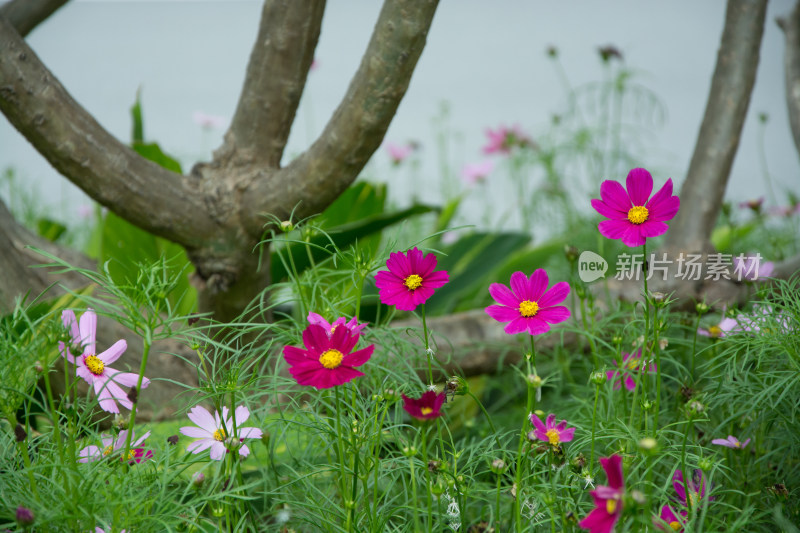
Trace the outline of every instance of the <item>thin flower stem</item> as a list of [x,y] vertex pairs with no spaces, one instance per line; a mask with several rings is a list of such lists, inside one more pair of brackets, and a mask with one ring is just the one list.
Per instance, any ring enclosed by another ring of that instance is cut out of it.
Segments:
[[354,517],[355,509],[355,505],[357,501],[358,491],[359,456],[360,446],[358,442],[358,436],[356,432],[353,432],[352,436],[353,458],[353,462],[352,495],[351,499],[352,504],[348,509],[348,519],[349,525],[348,529],[352,528],[352,523],[350,523]]
[[690,372],[690,381],[693,385],[694,382],[695,368],[696,351],[698,331],[701,318],[701,315],[698,311],[697,315],[697,319],[695,324],[694,331],[692,347],[691,355]]
[[[648,341],[650,316],[649,311],[649,296],[647,280],[649,272],[647,257],[646,239],[643,248],[643,269],[645,326],[642,349],[642,356],[639,363],[642,389],[642,402],[646,402],[648,397],[647,392],[648,379],[647,374],[649,356],[648,349]],[[644,422],[645,432],[647,427],[647,410],[641,408],[641,419]]]
[[686,496],[686,503],[689,513],[686,524],[687,530],[691,531],[691,523],[694,517],[694,511],[691,505],[691,498],[689,497],[689,493],[686,466],[686,447],[689,436],[693,428],[693,415],[690,414],[687,424],[687,429],[682,443],[681,454],[681,470],[683,479],[685,498]]
[[414,529],[414,533],[420,531],[419,523],[418,502],[418,497],[417,484],[415,476],[415,460],[413,454],[409,453],[409,460],[411,483],[412,489],[413,507]]
[[523,420],[518,448],[516,469],[515,476],[516,492],[514,504],[514,511],[517,529],[521,533],[523,529],[521,511],[519,502],[522,495],[522,471],[524,467],[524,460],[523,451],[529,422],[528,418],[535,408],[535,396],[533,387],[528,378],[535,370],[535,351],[534,338],[531,334],[530,338],[531,346],[531,353],[525,357],[527,366],[527,374],[525,379],[527,391],[527,411],[526,418]]
[[351,519],[352,507],[347,500],[347,483],[344,462],[344,446],[341,425],[341,407],[339,391],[339,387],[335,385],[334,390],[336,415],[335,420],[335,424],[337,436],[337,449],[340,472],[340,491],[342,502],[347,511],[346,528],[348,532],[352,531],[351,526],[352,526]]
[[487,421],[494,436],[495,442],[499,450],[501,450],[505,456],[505,452],[499,440],[498,433],[488,413],[483,405],[480,401],[471,391],[467,391],[467,395],[469,395],[476,403],[482,411],[485,416]]
[[599,396],[600,388],[600,384],[595,384],[595,398],[593,410],[592,425],[592,432],[591,447],[589,465],[589,470],[590,474],[593,470],[593,466],[595,449],[595,438],[596,422],[597,408]]
[[421,319],[423,327],[423,332],[426,355],[427,360],[428,364],[428,384],[431,385],[433,384],[432,368],[432,357],[429,345],[428,331],[427,327],[425,309],[425,305],[423,304],[420,306],[421,310]]
[[430,477],[431,473],[428,464],[429,461],[427,451],[427,438],[428,428],[426,424],[421,430],[422,440],[423,464],[426,473],[425,477],[426,487],[425,486],[427,505],[427,520],[426,529],[428,532],[432,531],[433,514],[432,511],[432,501]]
[[654,305],[653,341],[653,353],[655,354],[656,368],[656,393],[653,428],[653,437],[655,437],[658,430],[658,425],[660,408],[661,390],[661,366],[659,340],[659,331],[658,314],[659,304]]
[[382,437],[382,429],[384,420],[388,410],[388,402],[384,401],[384,405],[379,422],[376,414],[376,419],[377,427],[374,450],[373,449],[374,465],[374,473],[373,498],[372,498],[374,507],[373,512],[373,517],[377,517],[378,504],[379,500],[378,489],[379,481],[380,461],[379,457]]
[[496,531],[500,531],[500,502],[501,490],[502,474],[498,472],[497,476],[496,487],[496,501],[495,503],[496,507],[494,519],[494,526]]
[[286,243],[286,250],[291,269],[292,278],[295,283],[301,305],[301,316],[305,316],[308,311],[308,307],[298,273],[290,247],[290,241],[287,233],[284,233],[284,239]]
[[138,398],[146,367],[150,348],[152,343],[149,329],[146,329],[143,339],[143,346],[142,359],[138,376],[134,401],[132,403],[130,418],[123,457],[124,462],[123,470],[127,472],[128,463],[127,458],[129,457],[130,447],[134,430],[138,402]]
[[586,314],[585,297],[581,295],[580,300],[580,311],[583,331],[588,333],[587,337],[590,346],[593,362],[594,369],[599,369],[599,364],[596,346],[593,337],[589,331],[586,320]]

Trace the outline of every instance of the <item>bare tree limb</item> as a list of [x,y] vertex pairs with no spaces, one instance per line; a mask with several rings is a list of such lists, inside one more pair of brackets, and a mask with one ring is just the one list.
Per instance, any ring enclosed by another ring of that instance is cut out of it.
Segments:
[[794,8],[787,18],[777,20],[779,25],[784,30],[786,39],[786,49],[784,62],[785,72],[785,82],[787,106],[789,114],[789,120],[794,142],[800,156],[800,2],[797,2]]
[[202,236],[212,234],[216,226],[208,215],[203,196],[196,181],[171,172],[141,157],[111,135],[81,106],[74,100],[7,21],[0,17],[0,109],[12,123],[56,169],[100,203],[139,227],[189,247],[202,245]]
[[356,177],[380,144],[394,114],[407,88],[423,48],[439,0],[385,0],[366,52],[345,96],[321,135],[310,148],[282,170],[256,181],[244,197],[244,213],[250,218],[247,227],[260,229],[264,222],[262,213],[269,213],[285,219],[293,207],[299,205],[295,215],[301,218],[319,212],[341,193]]
[[271,167],[278,168],[303,90],[319,36],[325,0],[266,0],[263,7],[260,27],[251,55],[240,99],[223,147],[215,156],[219,158],[235,157],[240,164],[255,161],[262,162]]
[[39,24],[46,19],[59,8],[68,2],[68,0],[12,0],[0,6],[0,17],[5,17],[22,37],[26,36],[31,31]]
[[696,252],[711,249],[709,239],[718,216],[733,160],[737,150],[756,75],[767,4],[767,0],[728,0],[726,18],[706,109],[689,169],[680,193],[682,203],[680,212],[672,223],[664,247],[673,252],[682,251]]

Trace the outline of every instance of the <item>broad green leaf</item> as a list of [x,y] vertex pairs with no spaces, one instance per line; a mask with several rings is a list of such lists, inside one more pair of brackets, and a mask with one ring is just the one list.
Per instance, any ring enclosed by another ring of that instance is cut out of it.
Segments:
[[67,230],[66,226],[54,220],[42,217],[36,220],[37,228],[37,232],[43,237],[53,242],[54,242]]
[[147,159],[152,161],[169,170],[177,173],[182,174],[182,170],[179,162],[162,151],[160,147],[157,143],[146,143],[136,142],[131,146],[137,153]]

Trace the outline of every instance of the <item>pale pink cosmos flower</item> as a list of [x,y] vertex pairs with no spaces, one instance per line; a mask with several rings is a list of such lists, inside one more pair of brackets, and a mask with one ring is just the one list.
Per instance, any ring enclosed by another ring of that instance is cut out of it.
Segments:
[[483,148],[483,153],[488,154],[498,153],[505,154],[509,154],[513,148],[520,147],[531,147],[535,146],[533,142],[530,138],[521,128],[518,124],[514,124],[511,128],[501,125],[496,131],[488,127],[485,131],[488,140],[486,144]]
[[713,338],[720,338],[725,337],[732,333],[735,333],[739,328],[739,323],[735,318],[723,317],[717,325],[711,325],[708,329],[698,328],[697,333],[702,336]]
[[491,159],[476,163],[467,164],[462,168],[461,175],[463,181],[469,185],[473,185],[479,182],[483,182],[494,169],[496,164]]
[[751,440],[750,438],[746,439],[744,442],[740,442],[735,436],[730,435],[725,439],[716,439],[712,440],[712,444],[719,445],[730,448],[735,449],[744,449],[748,445]]
[[770,261],[762,261],[762,255],[758,254],[745,256],[743,253],[738,256],[733,258],[734,275],[738,281],[746,280],[747,281],[756,281],[761,278],[766,278],[771,276],[774,271],[774,263]]
[[76,209],[79,218],[86,220],[93,216],[94,210],[92,206],[87,204],[80,204]]
[[414,147],[410,144],[399,145],[392,143],[386,143],[385,147],[394,165],[398,165],[404,161],[414,150]]
[[[233,419],[228,416],[228,407],[222,407],[222,416],[215,410],[213,417],[209,411],[201,406],[195,406],[188,415],[189,419],[199,427],[188,426],[179,428],[182,434],[197,439],[187,446],[187,451],[196,454],[210,448],[210,459],[215,460],[223,460],[227,451],[238,449],[240,457],[248,457],[250,448],[241,441],[245,439],[257,439],[262,437],[262,431],[254,427],[240,427],[250,416],[249,410],[243,404],[235,409],[236,426],[234,426]],[[233,439],[238,439],[238,443]]]
[[208,114],[202,111],[193,111],[192,118],[195,123],[204,129],[220,129],[225,127],[228,121],[225,117],[217,115]]
[[367,323],[358,324],[356,317],[352,317],[348,322],[345,317],[339,317],[332,323],[330,323],[323,317],[319,313],[309,312],[307,319],[310,324],[315,324],[323,327],[328,335],[330,336],[338,326],[342,325],[352,333],[355,334],[360,334],[362,330],[366,327]]
[[738,207],[742,209],[749,209],[756,213],[760,213],[764,200],[763,196],[756,199],[752,199],[738,204]]
[[[93,309],[89,308],[78,321],[73,311],[69,310],[62,311],[62,322],[70,333],[72,347],[80,347],[84,352],[79,356],[73,356],[69,347],[62,342],[58,344],[60,353],[71,363],[76,365],[76,373],[93,387],[98,397],[100,408],[111,413],[120,413],[116,401],[129,410],[133,408],[132,403],[120,386],[135,387],[138,381],[139,374],[119,371],[107,366],[117,360],[127,348],[125,339],[119,340],[108,349],[100,354],[96,354],[96,328],[97,318]],[[149,378],[143,377],[141,388],[146,388],[150,383]]]
[[[124,459],[121,456],[125,447],[128,436],[128,430],[121,430],[116,439],[113,436],[106,434],[101,435],[101,447],[91,445],[84,448],[79,452],[78,462],[85,463],[100,460],[106,458],[114,458],[119,457],[120,462]],[[139,463],[152,457],[154,453],[150,450],[146,450],[141,446],[151,433],[149,430],[142,436],[137,439],[134,432],[131,437],[131,442],[128,457],[128,461],[132,463]]]
[[[95,529],[95,533],[106,533],[105,530],[99,527],[96,527]],[[118,533],[126,533],[126,531],[127,530],[123,529]]]

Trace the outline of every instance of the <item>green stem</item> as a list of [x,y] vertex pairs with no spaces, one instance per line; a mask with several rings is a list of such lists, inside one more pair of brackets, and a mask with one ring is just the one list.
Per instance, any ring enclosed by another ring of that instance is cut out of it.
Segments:
[[358,442],[358,436],[356,432],[353,432],[352,436],[353,458],[354,463],[353,467],[352,488],[352,498],[351,496],[352,505],[349,509],[348,516],[348,523],[354,518],[355,508],[355,502],[357,502],[358,490],[359,457],[360,446]]
[[498,433],[488,413],[483,405],[480,401],[471,391],[467,391],[467,395],[471,397],[476,403],[482,411],[486,418],[495,439],[495,442],[499,450],[504,453],[503,448],[499,440]]
[[496,509],[494,519],[494,527],[495,531],[500,531],[500,502],[501,490],[502,474],[498,472],[497,476],[496,487]]
[[418,497],[417,484],[415,476],[415,460],[413,455],[409,453],[409,459],[411,482],[412,490],[413,506],[414,528],[414,532],[416,533],[420,531],[419,523],[418,502]]
[[374,471],[373,502],[373,517],[377,517],[378,501],[378,485],[380,465],[380,458],[379,458],[382,436],[382,428],[384,420],[388,410],[388,402],[384,401],[384,405],[379,422],[376,411],[376,419],[377,429],[373,453],[374,461]]
[[600,385],[596,383],[595,388],[595,398],[593,410],[592,427],[592,433],[591,446],[589,466],[589,473],[593,472],[593,465],[595,449],[595,441],[596,419],[598,400],[599,399]]
[[692,346],[690,368],[690,382],[694,385],[695,366],[696,352],[697,338],[699,326],[701,318],[700,313],[697,313],[697,318],[694,329],[693,341]]
[[340,470],[340,491],[342,502],[347,510],[346,527],[348,532],[352,531],[352,524],[351,520],[352,506],[347,500],[346,496],[347,492],[347,483],[344,462],[344,446],[341,427],[341,407],[339,391],[339,386],[334,387],[336,417],[335,418],[335,424],[337,435],[337,447],[338,459]]
[[655,354],[656,368],[656,393],[654,417],[653,430],[653,437],[655,438],[659,427],[658,423],[659,419],[661,392],[661,368],[659,340],[658,305],[657,303],[654,307],[653,340],[653,353]]
[[429,466],[428,465],[429,460],[427,452],[427,431],[429,427],[425,426],[421,429],[422,439],[423,465],[426,475],[426,488],[427,510],[427,522],[426,529],[428,532],[432,531],[432,521],[433,523],[432,508],[431,481],[430,477],[431,473]]
[[[649,309],[649,296],[647,280],[649,269],[647,259],[646,240],[643,246],[643,270],[644,292],[645,327],[643,339],[642,354],[639,364],[642,389],[642,401],[647,402],[648,379],[647,374],[648,366],[647,362],[649,358],[648,350],[649,320],[650,322]],[[647,410],[641,409],[641,417],[644,422],[645,432],[647,427]]]
[[141,385],[143,380],[151,345],[151,338],[148,330],[145,334],[143,342],[143,347],[142,360],[140,366],[136,388],[135,400],[132,404],[128,429],[124,451],[123,460],[124,469],[126,472],[128,463],[127,458],[129,457],[130,447],[134,430],[139,394],[141,390]]
[[432,357],[429,345],[428,331],[427,326],[426,320],[425,305],[423,304],[419,307],[421,307],[421,319],[423,327],[423,332],[426,355],[427,360],[428,364],[428,384],[431,385],[433,384],[432,368]]
[[686,504],[689,514],[686,525],[687,530],[691,531],[690,522],[692,521],[694,514],[691,504],[691,500],[689,493],[686,465],[686,447],[688,439],[693,427],[693,417],[691,414],[687,423],[687,429],[682,443],[681,454],[681,468],[686,499]]

